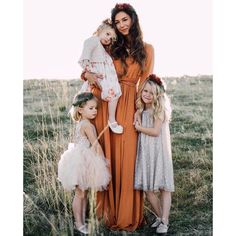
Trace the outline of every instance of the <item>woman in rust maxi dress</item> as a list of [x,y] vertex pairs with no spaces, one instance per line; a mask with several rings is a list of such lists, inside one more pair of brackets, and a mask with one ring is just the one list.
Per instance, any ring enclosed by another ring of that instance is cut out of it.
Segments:
[[[137,141],[137,134],[134,128],[133,124],[135,109],[135,103],[138,84],[141,85],[150,73],[152,73],[154,60],[154,51],[152,45],[143,42],[137,14],[132,6],[128,4],[116,4],[112,11],[112,20],[118,36],[118,41],[113,47],[112,52],[113,60],[121,87],[122,93],[118,103],[116,116],[117,122],[123,126],[124,130],[123,134],[115,134],[107,129],[101,138],[100,142],[103,148],[106,158],[110,160],[112,178],[108,190],[97,194],[98,214],[105,222],[108,227],[114,230],[122,230],[133,231],[139,227],[143,220],[143,195],[142,191],[134,190],[134,176]],[[107,119],[108,115],[107,102],[101,101],[98,110],[98,114],[95,120],[95,124],[98,134],[107,126]],[[88,79],[90,83],[96,85],[96,76],[87,72],[83,74],[82,78]],[[92,86],[92,91],[99,99],[101,92],[97,86]]]

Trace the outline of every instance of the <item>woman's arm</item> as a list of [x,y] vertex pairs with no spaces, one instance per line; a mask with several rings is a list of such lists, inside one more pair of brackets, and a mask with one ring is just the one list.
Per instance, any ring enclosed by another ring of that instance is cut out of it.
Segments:
[[137,131],[141,132],[147,135],[156,137],[160,135],[161,128],[162,122],[159,118],[157,118],[154,123],[154,127],[152,128],[146,128],[142,126],[137,122],[135,123],[135,127]]
[[152,45],[150,44],[146,44],[145,48],[147,56],[145,65],[145,69],[141,77],[140,78],[138,87],[138,91],[142,86],[142,85],[149,75],[153,73],[154,61],[154,49]]

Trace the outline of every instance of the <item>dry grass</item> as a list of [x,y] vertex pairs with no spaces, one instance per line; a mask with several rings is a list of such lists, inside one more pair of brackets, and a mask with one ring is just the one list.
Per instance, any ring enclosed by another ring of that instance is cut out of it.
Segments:
[[[71,205],[73,194],[65,192],[57,180],[57,164],[61,154],[72,137],[73,125],[67,115],[68,110],[74,94],[78,91],[80,84],[79,80],[64,81],[50,80],[30,80],[24,82],[24,235],[74,235]],[[165,78],[168,88],[168,92],[171,97],[173,106],[173,114],[171,127],[172,148],[176,190],[173,196],[173,201],[170,218],[171,226],[168,235],[212,235],[212,229],[212,104],[212,76],[197,77]],[[154,231],[150,229],[147,225],[132,233],[108,231],[102,224],[98,227],[92,204],[90,208],[91,222],[98,235],[154,235]],[[149,223],[153,218],[150,206],[146,202],[145,213],[146,218]],[[90,203],[93,204],[96,196],[90,192]]]

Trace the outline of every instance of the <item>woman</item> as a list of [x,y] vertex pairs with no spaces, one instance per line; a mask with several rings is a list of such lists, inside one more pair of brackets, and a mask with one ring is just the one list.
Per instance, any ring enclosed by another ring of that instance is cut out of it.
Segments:
[[[143,195],[142,191],[134,190],[134,171],[136,155],[137,139],[137,133],[134,128],[133,123],[135,108],[135,102],[137,89],[144,81],[153,70],[154,56],[154,51],[151,45],[143,42],[142,35],[137,14],[133,7],[129,4],[116,4],[111,13],[111,18],[117,34],[117,40],[111,50],[111,54],[119,80],[121,87],[122,93],[117,106],[117,122],[123,126],[124,130],[123,134],[116,134],[106,130],[100,141],[104,150],[106,158],[110,160],[111,166],[112,180],[107,191],[98,194],[97,198],[98,202],[98,215],[103,218],[107,226],[114,230],[122,230],[133,231],[140,226],[143,220]],[[101,106],[99,107],[98,114],[95,120],[95,125],[99,134],[107,125],[107,115],[108,117],[107,103],[101,101]],[[99,88],[98,75],[92,74],[87,72],[82,75],[93,85],[92,91],[96,97],[100,97],[101,92]]]

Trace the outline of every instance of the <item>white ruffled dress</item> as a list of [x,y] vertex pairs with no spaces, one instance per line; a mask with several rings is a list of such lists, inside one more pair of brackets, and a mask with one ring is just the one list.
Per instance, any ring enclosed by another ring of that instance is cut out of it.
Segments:
[[[111,101],[120,97],[122,93],[114,65],[111,57],[106,51],[101,43],[99,38],[97,36],[93,36],[85,40],[83,49],[82,54],[79,60],[79,63],[84,70],[94,73],[103,75],[103,79],[99,79],[102,89],[101,98],[106,101]],[[85,81],[81,87],[80,92],[90,92],[90,86],[88,81]]]
[[[75,143],[70,143],[67,150],[62,154],[60,160],[58,164],[58,179],[62,184],[65,190],[73,190],[77,186],[82,190],[92,189],[96,191],[101,191],[106,190],[111,178],[108,161],[102,156],[97,155],[91,147],[91,145],[87,137],[81,134],[80,130],[83,123],[89,121],[81,120],[76,126]],[[95,127],[93,126],[95,134],[96,132]]]

